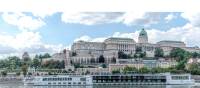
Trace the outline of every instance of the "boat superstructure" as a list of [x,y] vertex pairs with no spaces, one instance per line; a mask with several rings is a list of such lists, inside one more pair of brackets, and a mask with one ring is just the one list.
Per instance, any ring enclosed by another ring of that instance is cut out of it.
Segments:
[[191,75],[189,74],[175,74],[165,73],[161,73],[159,74],[115,74],[97,75],[61,75],[51,76],[53,75],[46,76],[42,76],[28,77],[24,79],[24,84],[27,85],[104,85],[108,84],[121,85],[127,84],[128,85],[190,85],[195,83],[193,79],[191,79]]
[[88,76],[84,75],[56,75],[54,76],[50,75],[48,76],[42,76],[28,77],[24,79],[24,84],[27,85],[92,85],[92,76],[86,75]]
[[93,78],[93,84],[112,84],[116,85],[120,84],[135,85],[189,85],[194,84],[194,81],[195,80],[191,79],[191,75],[189,74],[175,74],[165,73],[161,73],[159,74],[125,74],[109,75],[94,75]]

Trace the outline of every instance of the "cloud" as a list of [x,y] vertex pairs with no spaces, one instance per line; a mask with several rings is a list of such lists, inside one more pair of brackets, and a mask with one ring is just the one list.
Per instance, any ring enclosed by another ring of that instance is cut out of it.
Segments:
[[20,13],[3,13],[2,16],[3,20],[7,23],[18,27],[20,30],[25,31],[31,31],[36,30],[44,25],[45,25],[45,24],[44,20],[43,22],[41,18],[34,18],[31,16],[27,16],[26,14]]
[[40,42],[41,38],[41,37],[38,32],[27,32],[23,31],[25,32],[20,33],[15,36],[8,35],[4,34],[5,35],[0,35],[0,42],[1,40],[0,44],[6,46],[6,45],[9,46],[14,47],[12,48],[19,49],[25,47],[31,47],[31,45],[36,45],[42,43]]
[[136,25],[149,26],[149,25],[158,23],[161,19],[161,17],[160,17],[162,13],[156,12],[152,13],[154,12],[137,12],[139,13],[135,12],[126,12],[121,18],[121,22],[127,25]]
[[[199,27],[195,27],[188,23],[188,24],[185,25],[181,27],[178,27],[172,28],[166,31],[164,31],[156,29],[150,29],[146,30],[148,34],[148,39],[150,43],[154,43],[164,40],[181,41],[185,42],[187,45],[188,46],[200,46],[200,39],[199,41],[200,35],[199,36],[200,32],[200,30],[199,32],[200,28]],[[93,38],[89,36],[86,35],[76,39],[74,40],[78,41],[76,40],[93,41],[99,39],[101,39],[96,42],[102,42],[107,38],[112,37],[127,38],[131,38],[135,40],[137,43],[138,39],[138,35],[140,31],[141,30],[136,31],[132,33],[125,33],[115,32],[113,35],[104,37]]]
[[104,23],[112,23],[117,21],[118,19],[123,13],[117,12],[104,12],[106,13],[100,12],[88,12],[74,13],[70,13],[64,12],[61,17],[61,20],[66,23],[77,23],[87,25],[101,24]]
[[194,26],[200,27],[200,12],[184,12],[180,15],[187,20]]
[[169,14],[163,19],[165,19],[167,23],[172,20],[176,18],[177,17],[173,14]]
[[148,26],[146,25],[154,24],[158,23],[161,19],[160,17],[161,13],[157,12],[153,13],[139,12],[88,12],[74,13],[70,13],[64,12],[61,17],[61,20],[66,23],[77,23],[87,25],[105,24],[108,23],[122,23],[126,25],[143,25]]
[[135,40],[135,41],[139,40],[137,39],[139,34],[139,31],[135,31],[137,32],[129,33],[124,33],[116,32],[111,36],[113,37],[126,38],[130,38]]
[[47,52],[51,53],[52,52],[57,52],[64,48],[65,47],[61,44],[46,44],[41,41],[41,37],[39,33],[40,32],[30,32],[24,31],[20,33],[15,35],[16,36],[12,35],[4,34],[0,34],[0,54],[5,54],[20,53],[26,51],[32,53],[36,53]]
[[109,37],[105,37],[93,38],[89,37],[91,36],[85,35],[80,37],[75,39],[74,42],[80,41],[81,40],[89,42],[102,42],[107,38]]

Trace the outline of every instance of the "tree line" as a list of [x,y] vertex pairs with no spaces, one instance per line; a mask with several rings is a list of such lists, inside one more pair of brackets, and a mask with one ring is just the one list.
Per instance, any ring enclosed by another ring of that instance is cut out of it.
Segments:
[[1,75],[6,75],[8,71],[9,72],[16,72],[16,75],[18,75],[22,73],[24,75],[26,75],[29,67],[31,68],[40,69],[64,69],[65,65],[65,62],[63,61],[59,61],[49,60],[44,63],[42,63],[43,59],[49,58],[52,56],[48,53],[44,53],[46,54],[36,54],[35,57],[31,58],[31,57],[20,58],[16,56],[10,56],[4,59],[0,60],[0,63]]

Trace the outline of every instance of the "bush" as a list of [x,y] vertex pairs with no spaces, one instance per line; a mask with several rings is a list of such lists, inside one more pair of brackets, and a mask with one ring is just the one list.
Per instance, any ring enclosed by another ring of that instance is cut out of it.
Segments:
[[16,75],[19,76],[20,76],[21,73],[20,72],[16,72]]
[[7,76],[7,72],[6,71],[2,71],[1,74],[3,77]]

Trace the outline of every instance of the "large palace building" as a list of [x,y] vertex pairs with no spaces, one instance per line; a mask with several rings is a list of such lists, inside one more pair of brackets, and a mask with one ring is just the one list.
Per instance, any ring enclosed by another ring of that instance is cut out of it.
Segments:
[[173,48],[181,48],[187,51],[192,52],[200,52],[200,48],[196,47],[186,47],[186,45],[184,42],[178,41],[172,41],[166,40],[160,41],[155,44],[149,43],[148,40],[148,35],[144,28],[143,28],[139,34],[138,41],[137,43],[134,39],[128,38],[116,38],[112,37],[107,39],[103,42],[89,42],[83,41],[81,40],[73,43],[70,53],[69,58],[73,64],[74,63],[87,64],[94,63],[98,63],[98,59],[101,55],[102,56],[105,58],[105,63],[111,63],[113,58],[119,59],[118,58],[118,52],[122,52],[128,55],[133,55],[135,54],[137,50],[135,49],[140,48],[141,48],[141,51],[146,53],[146,57],[154,57],[154,52],[156,48],[160,48],[163,49],[165,57],[167,55],[168,55]]

